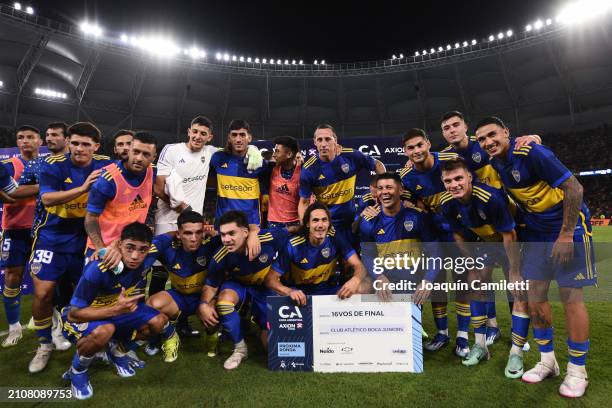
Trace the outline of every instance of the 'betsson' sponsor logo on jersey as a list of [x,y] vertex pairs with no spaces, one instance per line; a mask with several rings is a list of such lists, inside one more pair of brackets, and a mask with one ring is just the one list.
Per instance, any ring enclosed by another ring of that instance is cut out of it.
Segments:
[[325,193],[321,194],[320,199],[323,200],[330,200],[343,196],[347,195],[351,196],[354,195],[354,189],[352,188],[348,188],[348,189],[332,193],[326,194]]
[[248,192],[252,192],[254,187],[250,186],[234,185],[228,184],[222,184],[221,187],[224,190],[229,191]]
[[196,181],[201,181],[205,179],[206,179],[207,176],[205,174],[201,174],[203,175],[200,175],[192,177],[187,177],[183,179],[182,183],[185,184]]
[[75,202],[71,203],[66,203],[62,205],[64,209],[69,210],[73,210],[86,209],[87,207],[87,202],[82,202],[84,203],[78,202]]

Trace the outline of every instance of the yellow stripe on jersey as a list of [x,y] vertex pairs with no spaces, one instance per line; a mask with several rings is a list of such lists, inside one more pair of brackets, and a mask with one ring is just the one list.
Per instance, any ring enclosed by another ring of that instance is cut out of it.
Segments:
[[248,275],[234,276],[233,278],[246,285],[259,285],[263,284],[265,278],[271,266],[269,265],[259,271]]
[[204,280],[206,276],[206,271],[204,270],[192,275],[186,277],[182,277],[177,274],[170,272],[170,279],[172,287],[178,291],[183,294],[193,294],[201,292]]
[[223,246],[213,257],[213,258],[215,261],[215,262],[219,263],[228,253],[227,247]]
[[86,213],[87,203],[88,197],[88,193],[84,193],[78,197],[66,203],[53,206],[45,207],[46,211],[51,214],[53,214],[61,218],[67,219],[72,218],[81,218],[85,217]]
[[304,163],[303,168],[305,169],[309,167],[316,162],[317,158],[316,156],[312,156]]
[[300,244],[305,242],[305,238],[302,236],[298,236],[291,239],[290,242],[293,247],[297,246]]
[[400,173],[400,177],[403,177],[411,171],[412,171],[413,167],[405,167],[401,169],[399,175]]
[[347,179],[336,182],[327,186],[315,187],[314,192],[317,200],[327,205],[336,205],[345,203],[353,199],[355,190],[356,175],[354,175]]
[[564,194],[562,190],[558,188],[552,188],[549,184],[542,180],[528,187],[520,188],[510,188],[509,191],[524,208],[526,210],[530,212],[543,212],[558,204],[563,200]]
[[368,193],[362,196],[362,200],[365,201],[372,200],[373,198],[371,193]]
[[55,156],[50,156],[45,159],[46,162],[50,164],[52,164],[58,162],[64,162],[66,159],[67,158],[63,155],[53,155]]
[[332,259],[330,263],[320,265],[311,269],[301,269],[292,263],[291,265],[290,276],[297,285],[310,284],[318,284],[327,281],[335,273],[338,257]]
[[446,192],[442,194],[440,198],[440,205],[444,204],[452,199],[452,195],[450,193]]
[[481,239],[487,242],[502,242],[503,238],[501,234],[490,224],[485,224],[478,227],[474,227],[470,228],[474,233],[478,235]]
[[447,192],[445,191],[443,192],[439,192],[434,194],[430,196],[424,197],[423,198],[424,203],[426,204],[428,208],[435,212],[439,212],[439,208],[441,200],[441,197]]
[[498,172],[494,169],[492,165],[488,164],[475,171],[475,172],[479,181],[490,186],[498,189],[502,189],[502,182]]
[[341,152],[346,153],[350,153],[354,151],[354,149],[352,148],[343,148],[342,147]]
[[218,192],[219,197],[231,199],[259,199],[260,195],[259,182],[257,179],[243,177],[222,175],[223,174],[217,174]]
[[[120,293],[116,293],[114,294],[98,296],[95,298],[90,306],[97,308],[110,306],[115,305],[117,301]],[[129,288],[125,291],[126,297],[131,297],[140,295],[145,293],[145,288],[133,286]]]
[[450,145],[446,147],[440,151],[441,153],[444,152],[448,152],[452,149],[452,145],[451,147]]
[[458,156],[458,154],[450,152],[439,152],[438,155],[438,159],[443,161],[457,158]]
[[110,160],[110,157],[105,155],[100,155],[94,154],[93,157],[94,159],[101,160]]

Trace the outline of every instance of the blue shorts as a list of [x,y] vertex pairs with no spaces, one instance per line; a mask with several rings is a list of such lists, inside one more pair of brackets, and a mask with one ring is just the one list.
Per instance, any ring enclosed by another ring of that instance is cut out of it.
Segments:
[[84,266],[86,266],[89,262],[91,256],[92,256],[95,251],[96,250],[87,247],[84,254]]
[[271,229],[285,229],[288,227],[295,226],[299,226],[300,222],[299,221],[289,222],[280,222],[268,221],[268,228]]
[[62,327],[64,337],[75,344],[80,338],[85,337],[92,333],[98,327],[107,324],[113,324],[115,328],[114,338],[120,341],[133,340],[138,330],[144,326],[152,319],[156,317],[160,312],[140,301],[137,308],[134,312],[121,314],[105,320],[81,323],[75,323],[68,321],[69,306],[62,309]]
[[182,314],[188,316],[196,313],[199,306],[200,298],[200,294],[182,294],[174,289],[169,289],[167,291],[177,305],[181,313]]
[[19,230],[7,230],[3,231],[2,236],[0,259],[0,268],[17,267],[21,266],[25,268],[29,259],[32,247],[32,237],[29,229],[21,229]]
[[28,269],[32,275],[41,280],[58,282],[62,276],[67,275],[72,283],[76,285],[80,278],[84,267],[83,262],[84,257],[82,253],[66,253],[56,252],[37,246],[32,253],[28,265]]
[[262,330],[267,330],[267,296],[276,296],[276,293],[263,286],[248,286],[235,281],[226,281],[221,285],[220,290],[230,289],[237,293],[239,300],[235,310],[241,309],[245,304],[250,303],[251,307],[251,315],[255,321]]
[[480,257],[484,258],[483,264],[488,267],[493,267],[497,266],[501,267],[504,271],[508,269],[509,264],[507,256],[503,242],[482,242],[477,244],[476,243],[474,254],[476,257]]
[[574,258],[564,265],[555,264],[552,260],[551,256],[553,245],[558,237],[558,233],[542,233],[529,230],[525,230],[522,236],[523,241],[521,269],[523,278],[527,280],[536,280],[549,281],[556,280],[560,287],[569,287],[578,288],[597,284],[597,273],[595,265],[593,244],[591,235],[580,232],[574,234]]
[[298,286],[295,288],[303,291],[305,295],[317,296],[320,295],[335,295],[340,290],[341,286],[334,284],[330,284],[325,282],[318,284],[313,284]]

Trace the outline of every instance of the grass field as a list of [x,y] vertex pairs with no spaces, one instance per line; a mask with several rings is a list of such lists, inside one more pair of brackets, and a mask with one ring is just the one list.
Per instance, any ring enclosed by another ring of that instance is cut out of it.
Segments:
[[[588,302],[591,320],[591,348],[587,363],[590,385],[586,395],[579,401],[565,400],[557,394],[567,362],[566,332],[561,305],[553,302],[555,329],[555,347],[562,374],[561,378],[547,380],[540,384],[529,385],[517,380],[507,380],[503,374],[509,348],[510,318],[506,302],[497,302],[498,319],[503,335],[502,340],[491,347],[492,359],[474,368],[465,368],[449,347],[437,353],[425,355],[425,372],[421,375],[392,373],[368,374],[281,373],[268,371],[263,350],[254,337],[250,339],[250,357],[235,372],[224,372],[222,364],[232,348],[228,343],[222,345],[220,355],[209,359],[204,351],[203,339],[183,340],[178,360],[171,364],[164,364],[160,356],[148,357],[139,352],[147,360],[147,367],[132,378],[122,379],[109,366],[95,365],[89,369],[95,396],[83,405],[132,407],[149,406],[310,406],[403,406],[407,405],[428,406],[564,406],[569,405],[592,406],[608,406],[612,397],[612,368],[608,359],[612,354],[612,327],[611,312],[612,282],[609,273],[612,269],[612,227],[598,227],[593,235],[597,243],[608,243],[597,247],[599,287],[587,289],[592,300]],[[38,375],[28,374],[27,367],[37,345],[34,332],[27,332],[19,346],[9,349],[0,349],[0,387],[66,387],[60,376],[69,365],[74,350],[55,353],[46,370]],[[526,366],[531,368],[540,357],[531,338],[532,351],[526,354]],[[423,318],[426,330],[430,333],[434,332],[430,308],[426,306]],[[28,321],[30,314],[30,300],[27,296],[23,302],[22,321]],[[450,333],[454,332],[456,323],[450,306],[449,314]],[[0,317],[0,328],[7,328],[3,312]]]

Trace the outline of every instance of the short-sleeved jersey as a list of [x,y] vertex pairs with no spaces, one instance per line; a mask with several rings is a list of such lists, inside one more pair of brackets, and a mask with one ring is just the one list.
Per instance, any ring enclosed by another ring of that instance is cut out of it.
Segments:
[[410,192],[412,198],[416,200],[420,198],[432,213],[434,222],[439,231],[450,232],[451,228],[440,213],[440,203],[441,197],[446,191],[441,178],[441,162],[459,157],[456,153],[436,152],[432,152],[434,159],[434,163],[432,168],[426,171],[419,171],[413,166],[403,168],[400,172],[404,188]]
[[[439,252],[437,241],[436,231],[432,228],[431,216],[421,210],[412,207],[406,208],[402,207],[395,216],[388,216],[382,210],[376,217],[364,217],[360,223],[361,241],[375,243],[376,249],[374,256],[384,258],[389,257],[393,258],[397,255],[419,258],[426,248],[427,255],[433,257],[437,256]],[[431,282],[438,272],[437,268],[426,271],[425,278]],[[422,247],[427,242],[427,248]]]
[[487,153],[482,149],[480,145],[476,140],[475,136],[468,136],[468,145],[466,149],[459,149],[451,145],[442,150],[441,152],[449,152],[458,154],[466,163],[470,171],[474,174],[478,181],[498,189],[502,189],[502,184],[500,176],[490,163],[490,159]]
[[225,246],[222,247],[215,252],[213,256],[206,279],[206,285],[215,287],[219,287],[225,279],[236,281],[245,285],[254,286],[261,285],[278,253],[284,249],[288,234],[287,229],[272,229],[259,231],[259,238],[261,245],[261,251],[258,257],[252,261],[243,253],[230,253]]
[[270,177],[271,166],[268,162],[258,169],[252,171],[248,170],[244,161],[244,157],[238,156],[221,150],[213,153],[210,164],[210,175],[216,174],[217,184],[217,200],[215,218],[218,221],[223,213],[232,210],[236,210],[244,212],[247,216],[249,224],[260,225],[260,195],[261,193],[260,182]]
[[128,297],[144,294],[147,281],[147,271],[149,264],[144,263],[139,267],[133,270],[126,269],[117,275],[107,268],[103,261],[97,260],[91,262],[86,266],[71,298],[70,305],[77,308],[94,307],[106,307],[114,305],[117,301],[123,287]]
[[[521,207],[523,220],[527,229],[544,232],[558,233],[561,229],[563,222],[563,202],[564,192],[558,187],[573,175],[547,147],[536,144],[525,146],[517,150],[514,149],[515,143],[513,138],[504,159],[494,158],[490,162],[500,175],[505,189]],[[585,233],[590,232],[589,220],[590,216],[588,209],[583,201],[575,230]]]
[[376,206],[377,204],[377,200],[373,197],[371,192],[368,192],[360,197],[357,201],[356,206],[356,218],[360,216],[360,215],[365,209],[366,208],[370,206]]
[[337,226],[344,225],[353,221],[355,214],[354,199],[357,174],[362,170],[374,171],[376,166],[373,158],[353,149],[343,148],[341,153],[329,162],[322,161],[317,154],[313,155],[304,163],[300,177],[300,197],[309,199],[313,193],[317,200],[327,205],[330,210],[333,224]]
[[287,278],[287,281],[299,286],[305,285],[320,284],[329,281],[334,275],[340,258],[347,260],[356,253],[350,244],[332,232],[330,232],[325,239],[322,244],[315,246],[311,244],[307,238],[301,235],[295,236],[289,239],[284,249],[280,251],[278,256],[272,267],[276,271],[282,276]]
[[[41,221],[34,231],[34,238],[36,246],[62,253],[83,253],[87,237],[84,227],[84,220],[87,208],[88,192],[66,203],[50,206],[44,206],[41,216]],[[78,167],[73,164],[69,154],[47,157],[43,163],[40,175],[40,196],[50,192],[65,191],[81,186],[89,175],[95,170],[99,169],[111,163],[110,158],[106,156],[94,155],[90,165],[83,167]]]
[[[114,180],[108,169],[104,169],[99,178],[95,181],[90,190],[89,193],[87,205],[87,211],[96,214],[102,214],[107,203],[115,197],[117,188]],[[120,160],[115,162],[122,176],[131,186],[136,187],[140,186],[143,182],[147,174],[146,170],[139,174],[134,174],[126,169],[124,163]],[[153,185],[155,182],[156,172],[156,168],[153,166]]]
[[4,192],[8,194],[12,193],[18,187],[17,184],[10,173],[5,163],[0,163],[0,188]]
[[[181,179],[180,185],[184,194],[185,202],[192,207],[195,212],[202,213],[203,209],[210,166],[212,156],[218,150],[216,147],[209,145],[204,146],[199,152],[193,152],[188,148],[186,143],[176,143],[172,144],[167,144],[161,151],[157,164],[157,174],[161,176],[169,176],[174,171]],[[155,215],[155,224],[176,223],[178,217],[178,213],[172,209],[167,203],[162,200],[158,200]]]
[[200,293],[208,271],[208,269],[214,253],[220,247],[221,242],[219,237],[203,239],[199,248],[195,251],[188,251],[184,250],[181,241],[166,234],[162,234],[155,237],[149,252],[150,256],[155,256],[158,261],[168,269],[172,288],[182,294],[190,295]]
[[464,228],[468,228],[486,242],[502,242],[501,232],[511,232],[515,227],[515,222],[511,210],[511,205],[507,195],[503,191],[482,183],[473,183],[471,200],[465,203],[453,198],[451,194],[447,192],[442,196],[441,203],[442,213],[455,232],[463,232]]

